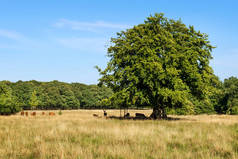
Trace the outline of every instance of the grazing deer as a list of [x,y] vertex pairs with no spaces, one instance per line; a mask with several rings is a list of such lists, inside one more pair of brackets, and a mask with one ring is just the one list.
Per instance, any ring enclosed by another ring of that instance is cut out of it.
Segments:
[[22,110],[21,115],[24,116],[24,111],[23,112]]
[[49,112],[49,116],[54,116],[56,114],[53,112]]
[[96,114],[93,114],[94,117],[100,117]]
[[45,115],[45,112],[42,112],[42,115]]
[[139,119],[146,119],[147,117],[142,113],[136,113],[135,115],[137,116],[134,118]]
[[106,110],[103,110],[104,114],[104,118],[105,116],[106,118],[107,114]]
[[25,112],[25,116],[28,116],[28,112]]
[[124,116],[124,118],[129,118],[130,117],[130,113],[126,113]]
[[32,112],[31,114],[32,116],[36,116],[36,112]]

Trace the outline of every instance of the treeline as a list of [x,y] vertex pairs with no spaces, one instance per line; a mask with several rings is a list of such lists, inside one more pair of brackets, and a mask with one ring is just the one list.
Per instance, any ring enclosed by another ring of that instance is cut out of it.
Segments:
[[210,114],[221,114],[238,115],[238,78],[236,77],[231,77],[229,78],[224,80],[224,82],[218,81],[219,84],[216,84],[213,89],[210,92],[209,98],[206,100],[200,100],[202,101],[190,99],[191,102],[190,102],[193,107],[195,111],[191,113],[188,112],[190,105],[187,105],[188,108],[175,110],[174,109],[168,110],[171,112],[169,113],[178,114],[201,114],[205,113]]
[[[19,110],[45,109],[85,109],[108,108],[120,108],[116,106],[105,104],[106,99],[112,95],[112,91],[108,88],[104,86],[100,87],[96,85],[87,85],[79,83],[66,83],[57,81],[47,82],[39,82],[34,80],[32,81],[25,81],[27,82],[19,81],[14,83],[7,81],[0,81],[0,115],[6,115],[11,114],[21,111]],[[198,114],[205,113],[212,114],[216,113],[221,114],[238,114],[238,78],[234,77],[230,77],[229,79],[225,79],[224,82],[220,82],[220,85],[217,85],[216,91],[212,91],[210,95],[208,100],[201,100],[201,101],[191,98],[189,103],[185,107],[174,109],[169,109],[166,111],[170,114]],[[132,106],[127,106],[130,108],[141,107],[134,105]]]
[[222,83],[222,88],[221,90],[222,92],[219,97],[219,101],[218,105],[215,105],[214,109],[215,109],[217,113],[221,114],[225,114],[238,115],[238,78],[234,77],[230,77],[229,79],[225,79],[223,85]]
[[109,97],[112,93],[112,91],[106,87],[99,87],[96,85],[87,85],[79,83],[66,83],[57,81],[47,82],[39,82],[34,80],[30,81],[22,82],[24,81],[19,81],[15,83],[7,81],[0,81],[0,115],[6,115],[11,114],[19,111],[23,109],[25,110],[36,109],[75,109],[84,108],[88,109],[97,108],[102,108],[100,101],[105,98]]
[[224,82],[219,81],[217,77],[217,82],[212,89],[213,90],[209,90],[210,92],[208,98],[201,100],[190,98],[189,102],[183,107],[175,109],[167,108],[168,115],[169,114],[187,115],[190,114],[205,114],[203,113],[210,114],[221,114],[238,115],[238,78],[236,77],[231,77],[229,78],[224,80]]

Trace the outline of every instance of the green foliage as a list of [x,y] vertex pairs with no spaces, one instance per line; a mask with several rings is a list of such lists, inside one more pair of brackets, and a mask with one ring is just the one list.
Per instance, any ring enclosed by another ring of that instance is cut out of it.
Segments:
[[36,109],[36,108],[39,104],[39,103],[36,93],[38,93],[34,90],[31,95],[30,99],[29,104],[32,109]]
[[20,81],[13,83],[6,81],[0,81],[0,114],[11,114],[16,112],[20,110],[20,108],[27,109],[73,109],[86,108],[90,109],[93,108],[100,108],[103,106],[100,102],[103,98],[107,98],[113,93],[110,89],[106,87],[99,87],[95,85],[86,85],[78,83],[74,83],[70,84],[57,81],[48,82],[28,81],[24,82]]
[[81,101],[80,103],[80,107],[83,108],[100,108],[104,106],[104,104],[100,102],[103,99],[110,97],[112,93],[111,89],[110,89],[106,87],[99,87],[95,85],[89,85],[89,86],[82,84],[77,83],[73,83],[72,86],[74,93],[79,100]]
[[112,89],[114,93],[112,97],[109,98],[112,103],[123,105],[150,105],[156,113],[155,118],[161,117],[161,112],[166,118],[165,109],[169,109],[186,108],[186,104],[191,101],[189,108],[192,112],[201,113],[208,110],[210,112],[214,111],[212,107],[212,102],[209,97],[216,90],[217,81],[212,69],[209,65],[209,60],[212,58],[211,53],[213,47],[208,40],[208,35],[195,30],[193,26],[188,27],[179,20],[168,19],[162,14],[156,14],[147,18],[144,23],[137,25],[130,29],[117,33],[117,37],[110,40],[112,44],[108,49],[108,56],[110,59],[105,70],[96,67],[102,76],[99,85],[105,85]]
[[231,77],[229,78],[224,80],[223,88],[223,92],[224,92],[223,96],[221,96],[220,101],[220,106],[219,104],[216,108],[217,112],[221,113],[232,114],[238,114],[238,79],[235,77]]
[[16,99],[12,94],[12,90],[9,85],[10,83],[11,82],[4,81],[0,83],[0,115],[8,115],[13,114],[19,111],[20,111],[20,109],[19,105],[16,100]]

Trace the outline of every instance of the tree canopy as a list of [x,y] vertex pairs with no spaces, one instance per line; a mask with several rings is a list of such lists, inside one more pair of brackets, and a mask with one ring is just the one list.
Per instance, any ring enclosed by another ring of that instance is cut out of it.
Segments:
[[0,115],[9,115],[17,112],[20,110],[19,103],[18,105],[17,100],[15,96],[13,96],[12,91],[12,90],[9,85],[10,83],[6,81],[2,81],[4,82],[0,82]]
[[24,81],[19,81],[15,83],[7,81],[0,81],[0,115],[8,115],[13,114],[23,109],[33,109],[31,110],[40,109],[76,109],[83,108],[87,109],[98,108],[102,108],[103,106],[100,102],[103,98],[108,98],[112,93],[111,89],[104,87],[99,87],[96,85],[87,85],[79,83],[70,83],[72,84],[57,81],[47,82],[30,81],[22,82]]
[[229,78],[224,80],[223,89],[223,93],[221,97],[220,98],[220,103],[216,109],[218,113],[231,114],[238,114],[238,79],[235,77],[231,77]]
[[[150,105],[153,109],[151,117],[155,119],[160,118],[166,118],[166,109],[173,108],[182,108],[192,112],[196,111],[198,105],[206,105],[210,106],[211,101],[209,97],[219,83],[219,81],[214,74],[212,69],[209,65],[209,60],[212,59],[211,53],[213,48],[208,39],[208,35],[195,30],[193,26],[187,26],[180,20],[175,20],[166,18],[163,13],[148,17],[143,24],[137,25],[130,29],[117,33],[117,37],[111,38],[111,45],[108,49],[107,55],[110,59],[106,68],[102,71],[98,66],[97,68],[102,77],[98,80],[100,85],[105,85],[112,89],[114,93],[109,99],[110,103],[115,103],[123,105]],[[199,104],[195,105],[194,101],[199,101]]]

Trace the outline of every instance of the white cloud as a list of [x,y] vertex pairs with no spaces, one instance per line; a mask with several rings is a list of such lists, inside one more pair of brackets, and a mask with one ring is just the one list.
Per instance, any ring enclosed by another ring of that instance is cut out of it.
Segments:
[[23,45],[28,44],[28,47],[31,43],[32,45],[32,41],[26,37],[22,34],[18,32],[10,30],[2,29],[0,29],[0,48],[3,49],[13,49],[22,48]]
[[7,39],[16,40],[21,40],[26,38],[21,34],[14,31],[12,31],[0,29],[0,37],[9,38]]
[[69,28],[74,30],[91,31],[97,31],[99,29],[126,29],[132,27],[129,25],[122,24],[118,24],[107,22],[102,21],[90,22],[86,22],[76,21],[64,19],[60,19],[59,21],[54,24],[54,26],[60,28],[65,28],[63,27]]
[[[56,22],[56,23],[52,25],[57,28],[64,28],[72,30],[82,31],[87,32],[84,37],[76,37],[72,34],[71,33],[72,37],[66,37],[56,38],[56,40],[60,45],[65,47],[68,48],[80,50],[82,52],[92,52],[90,53],[96,52],[105,53],[110,43],[110,38],[109,34],[105,33],[108,31],[111,33],[112,31],[116,31],[126,29],[131,27],[131,25],[121,24],[102,21],[88,22],[82,21],[78,21],[65,19],[61,19]],[[103,32],[103,36],[93,37],[95,38],[89,37],[87,37],[88,33],[88,32],[101,33]]]
[[23,50],[27,50],[31,49],[42,48],[42,46],[46,45],[45,42],[45,41],[38,40],[24,35],[18,32],[4,29],[0,29],[0,49],[8,49]]
[[87,52],[105,52],[107,48],[106,48],[108,43],[110,42],[104,38],[77,38],[73,37],[71,38],[61,38],[57,39],[58,43],[59,43],[65,47],[72,48],[70,49],[75,49]]

